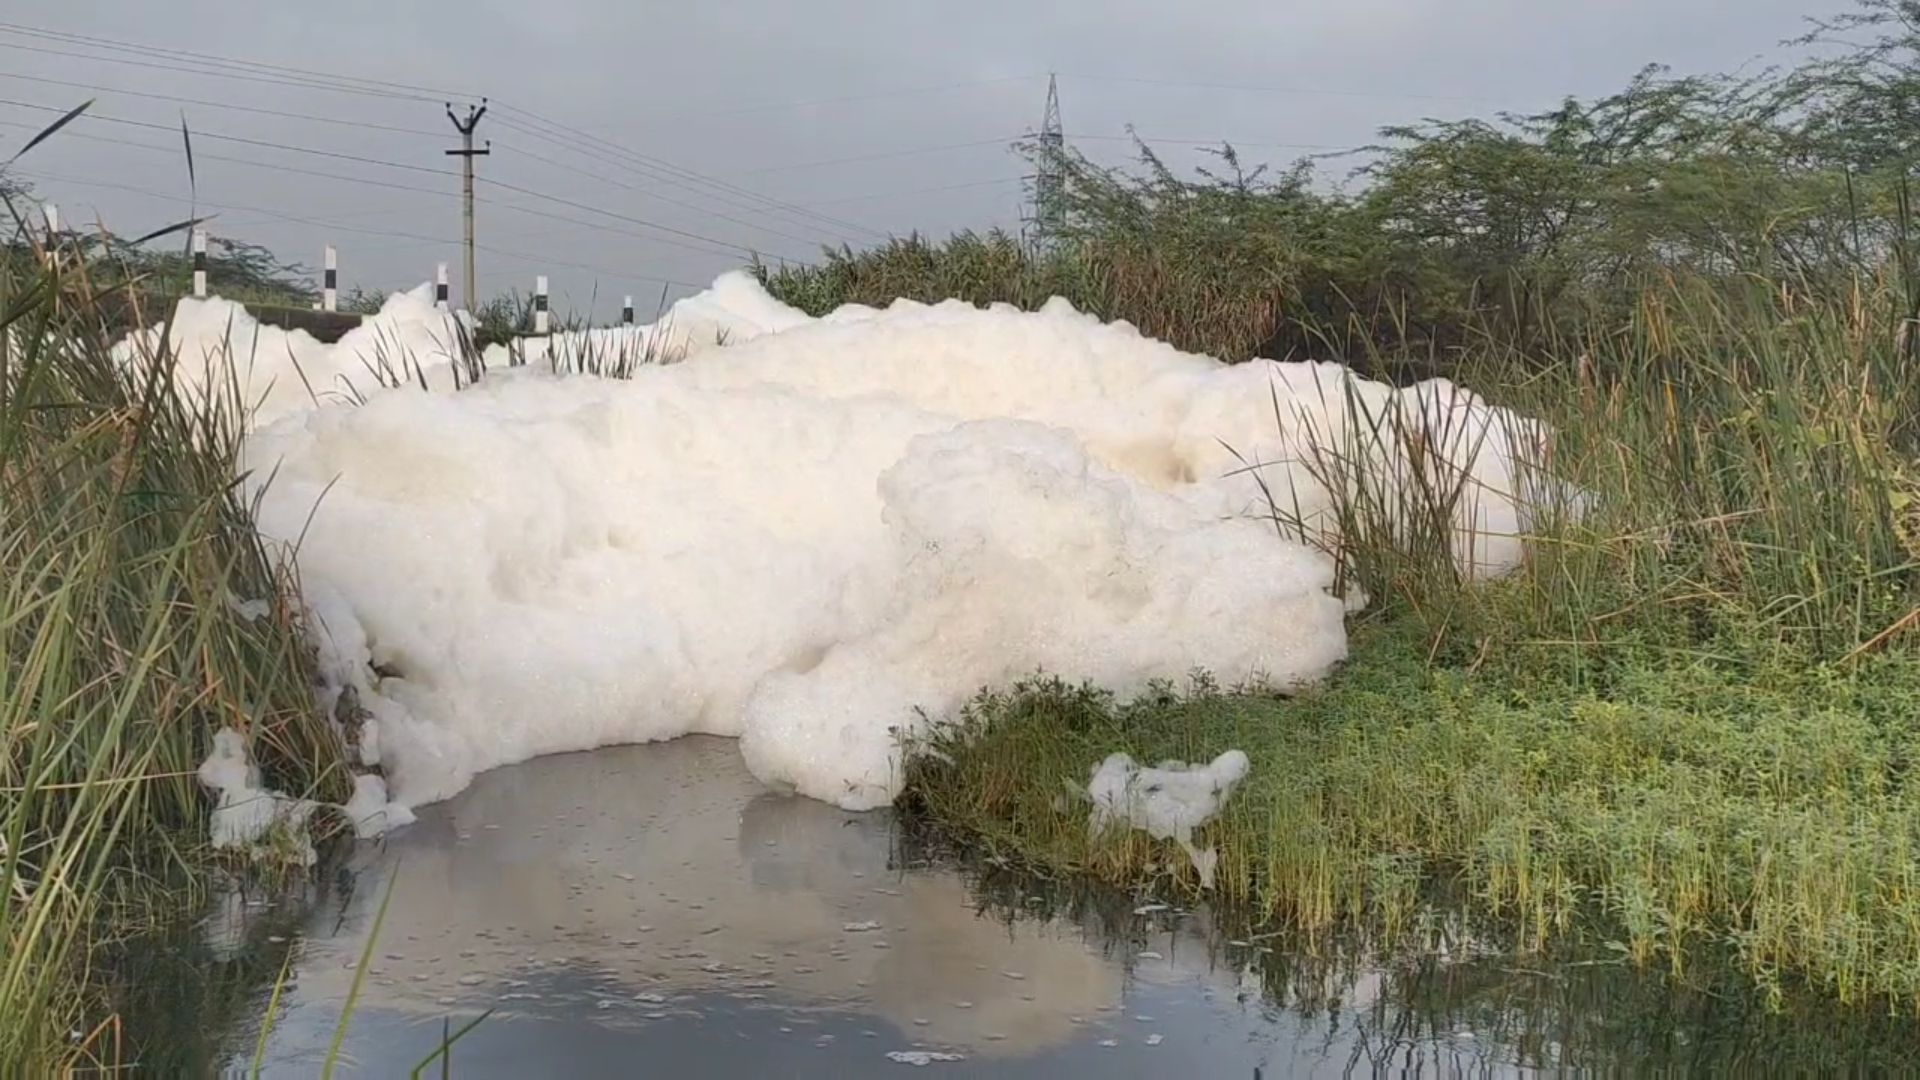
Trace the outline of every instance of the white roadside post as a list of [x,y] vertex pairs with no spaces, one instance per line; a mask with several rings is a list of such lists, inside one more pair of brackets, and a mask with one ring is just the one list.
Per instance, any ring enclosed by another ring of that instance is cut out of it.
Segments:
[[207,237],[204,229],[196,227],[192,233],[192,292],[194,297],[204,299],[207,294]]

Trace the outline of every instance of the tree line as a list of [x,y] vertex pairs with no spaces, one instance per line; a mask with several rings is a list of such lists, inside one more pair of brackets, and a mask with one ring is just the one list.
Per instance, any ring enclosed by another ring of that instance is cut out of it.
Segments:
[[1056,293],[1103,317],[1127,319],[1148,333],[1224,359],[1389,356],[1422,368],[1489,337],[1537,353],[1568,336],[1618,324],[1651,281],[1679,277],[1708,282],[1756,276],[1829,290],[1868,273],[1908,282],[1909,313],[1920,308],[1910,180],[1920,123],[1920,0],[1860,0],[1850,12],[1809,18],[1798,62],[1749,75],[1678,75],[1656,64],[1640,69],[1619,91],[1590,100],[1568,97],[1552,110],[1397,125],[1381,131],[1367,161],[1329,191],[1325,158],[1306,157],[1281,170],[1247,167],[1231,144],[1212,151],[1217,163],[1181,176],[1142,140],[1130,166],[1103,168],[1074,149],[1030,139],[1017,145],[1035,174],[1050,171],[1062,181],[1035,191],[1038,236],[964,233],[940,242],[915,235],[862,251],[841,247],[815,268],[757,268],[775,295],[817,314],[845,301],[883,305],[896,297],[1035,305]]

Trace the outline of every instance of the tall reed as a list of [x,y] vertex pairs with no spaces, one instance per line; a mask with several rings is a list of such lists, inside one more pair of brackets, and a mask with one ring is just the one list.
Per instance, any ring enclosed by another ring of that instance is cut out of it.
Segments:
[[88,969],[91,948],[155,909],[186,910],[214,854],[207,845],[208,795],[194,775],[217,728],[242,731],[268,785],[337,802],[349,794],[340,740],[315,703],[316,661],[304,638],[289,574],[262,546],[237,489],[237,399],[230,382],[209,405],[193,407],[175,393],[176,357],[164,350],[134,365],[116,361],[80,254],[31,233],[19,214],[20,235],[0,265],[0,927],[0,1068],[42,1072],[112,1055],[112,1017]]
[[1309,933],[1346,925],[1413,926],[1434,887],[1512,922],[1533,943],[1594,924],[1624,956],[1687,968],[1707,950],[1725,950],[1776,998],[1798,981],[1845,1001],[1887,997],[1920,1008],[1920,914],[1912,840],[1920,821],[1907,781],[1920,734],[1916,507],[1920,382],[1903,334],[1904,292],[1891,278],[1865,278],[1838,294],[1791,280],[1674,280],[1648,281],[1632,318],[1611,331],[1561,339],[1558,356],[1518,355],[1486,342],[1453,366],[1475,391],[1543,420],[1548,439],[1483,440],[1481,453],[1533,448],[1517,489],[1551,494],[1525,507],[1525,559],[1501,578],[1463,572],[1452,524],[1481,492],[1471,474],[1434,464],[1437,448],[1477,436],[1420,394],[1392,399],[1362,423],[1307,422],[1312,410],[1274,409],[1331,500],[1313,521],[1271,484],[1274,521],[1323,544],[1373,603],[1351,623],[1352,659],[1325,686],[1291,699],[1202,685],[1123,706],[1091,691],[1044,679],[975,699],[962,726],[938,730],[910,762],[904,806],[963,841],[1055,868],[1186,891],[1195,887],[1178,854],[1139,835],[1097,843],[1063,792],[1114,749],[1144,760],[1203,760],[1237,746],[1253,759],[1248,782],[1199,842],[1219,844],[1218,891]]

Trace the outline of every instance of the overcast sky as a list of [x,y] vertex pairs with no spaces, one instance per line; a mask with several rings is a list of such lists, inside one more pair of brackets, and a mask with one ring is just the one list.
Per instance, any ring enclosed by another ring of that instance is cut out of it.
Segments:
[[[1040,124],[1048,71],[1057,71],[1067,138],[1096,159],[1127,153],[1127,123],[1183,164],[1198,160],[1188,147],[1231,139],[1249,158],[1283,165],[1304,153],[1366,143],[1383,124],[1548,107],[1564,95],[1612,92],[1645,62],[1665,62],[1680,72],[1724,71],[1781,58],[1778,42],[1803,31],[1802,16],[1847,10],[1848,0],[1617,0],[1603,5],[1481,0],[1371,0],[1290,5],[1237,0],[1041,0],[962,3],[739,0],[657,4],[475,0],[459,5],[338,0],[326,5],[195,0],[12,0],[0,27],[0,159],[65,108],[96,95],[94,111],[16,166],[67,218],[101,216],[120,233],[137,233],[186,215],[189,184],[178,132],[182,111],[194,133],[200,207],[219,214],[210,231],[272,246],[282,257],[318,268],[328,240],[339,249],[342,284],[389,290],[426,282],[444,260],[460,297],[461,236],[457,143],[443,103],[493,99],[479,130],[494,152],[480,162],[479,281],[487,296],[549,274],[556,310],[595,309],[608,318],[626,293],[649,315],[667,281],[679,296],[757,251],[770,260],[815,261],[822,243],[862,245],[888,233],[1019,226],[1022,164],[1005,143]],[[344,78],[387,84],[365,93],[321,88]]]

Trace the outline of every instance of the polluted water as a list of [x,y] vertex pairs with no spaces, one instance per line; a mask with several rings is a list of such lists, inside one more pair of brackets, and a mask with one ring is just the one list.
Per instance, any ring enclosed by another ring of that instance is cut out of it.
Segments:
[[[1132,929],[1124,939],[1070,917],[1041,915],[1031,894],[996,915],[954,869],[910,863],[889,819],[763,790],[726,739],[694,737],[663,744],[550,756],[485,774],[457,798],[424,810],[417,824],[357,856],[352,899],[316,907],[298,936],[290,978],[267,1037],[264,1076],[317,1076],[357,977],[359,992],[338,1075],[402,1076],[439,1044],[444,1030],[488,1015],[450,1047],[453,1076],[894,1076],[913,1066],[969,1076],[1247,1076],[1342,1075],[1351,1056],[1383,1053],[1366,1030],[1276,1024],[1261,994],[1261,948],[1222,942],[1205,912],[1143,902],[1121,913]],[[258,946],[260,907],[236,893],[201,926],[209,947],[227,953]],[[1485,1051],[1472,1037],[1434,1036],[1423,1054],[1479,1070]],[[231,1067],[249,1066],[259,1031],[258,1020],[236,1032]]]
[[[292,1080],[320,1075],[351,1005],[334,1077],[446,1075],[461,1078],[709,1076],[850,1079],[918,1074],[1080,1080],[1174,1077],[1530,1076],[1571,1071],[1683,1073],[1886,1071],[1920,1053],[1912,1023],[1882,1012],[1813,1007],[1772,1011],[1738,974],[1634,969],[1606,951],[1549,957],[1516,950],[1475,924],[1445,924],[1414,947],[1376,948],[1258,931],[1209,908],[1137,894],[1090,892],[975,865],[963,870],[912,845],[888,812],[857,813],[764,789],[725,738],[697,737],[546,757],[492,771],[379,844],[364,844],[305,901],[257,891],[230,891],[164,952],[174,966],[126,972],[149,990],[150,1013],[128,1018],[154,1035],[144,1058],[155,1075],[255,1075]],[[444,1063],[434,1052],[456,1033]]]

